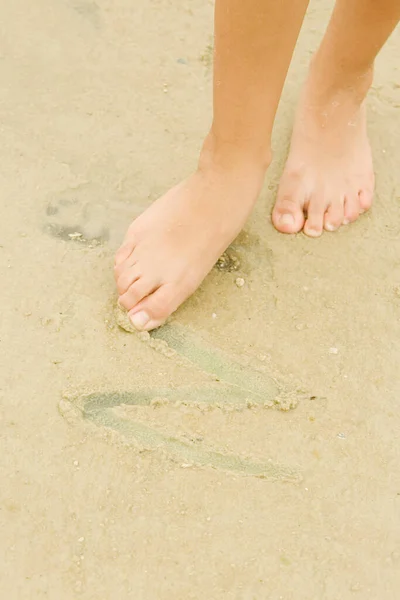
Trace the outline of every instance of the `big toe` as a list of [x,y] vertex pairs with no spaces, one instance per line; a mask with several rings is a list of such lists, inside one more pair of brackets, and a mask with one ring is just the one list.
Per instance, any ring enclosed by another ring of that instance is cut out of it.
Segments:
[[158,327],[165,323],[166,319],[176,310],[181,302],[178,298],[178,296],[174,291],[174,285],[163,285],[147,297],[129,312],[129,317],[134,327],[139,331],[149,331]]
[[144,277],[140,277],[135,279],[125,292],[120,295],[118,301],[120,305],[128,311],[135,310],[141,301],[158,288],[158,283],[154,280]]
[[282,233],[286,233],[290,234],[297,233],[303,228],[304,223],[303,202],[298,198],[290,194],[280,193],[278,191],[278,196],[272,215],[272,220],[273,224],[278,231]]

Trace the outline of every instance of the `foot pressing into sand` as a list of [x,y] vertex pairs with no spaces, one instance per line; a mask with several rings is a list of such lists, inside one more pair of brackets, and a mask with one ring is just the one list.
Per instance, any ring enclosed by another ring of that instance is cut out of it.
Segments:
[[374,186],[374,176],[371,153],[366,128],[366,112],[364,100],[372,79],[372,72],[363,73],[341,83],[331,82],[325,73],[313,64],[303,91],[295,119],[289,156],[282,176],[272,217],[275,228],[284,233],[296,233],[302,230],[310,237],[319,237],[323,231],[335,231],[341,226],[354,221],[371,206]]
[[230,160],[231,167],[217,166],[208,158],[201,160],[199,169],[189,178],[170,190],[153,204],[130,225],[123,244],[117,253],[115,263],[115,273],[120,305],[126,309],[135,328],[139,330],[151,330],[161,325],[197,288],[221,255],[242,229],[257,199],[265,173],[265,166],[262,162]]

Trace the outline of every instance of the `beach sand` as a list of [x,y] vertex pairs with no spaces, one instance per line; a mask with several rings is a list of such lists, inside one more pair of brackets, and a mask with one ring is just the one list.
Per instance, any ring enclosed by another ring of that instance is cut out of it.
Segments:
[[271,226],[270,214],[287,151],[294,108],[311,53],[319,42],[333,3],[312,1],[284,90],[274,132],[274,159],[254,214],[223,260],[165,328],[150,336],[129,333],[119,326],[112,268],[114,254],[129,222],[162,192],[192,171],[211,112],[212,3],[195,0],[184,5],[167,0],[39,0],[3,2],[0,47],[1,204],[0,249],[1,302],[0,331],[0,597],[9,600],[128,600],[298,600],[397,599],[400,586],[400,207],[399,184],[400,136],[400,37],[397,29],[378,59],[374,86],[369,95],[369,125],[377,176],[374,208],[355,224],[317,240],[279,234]]

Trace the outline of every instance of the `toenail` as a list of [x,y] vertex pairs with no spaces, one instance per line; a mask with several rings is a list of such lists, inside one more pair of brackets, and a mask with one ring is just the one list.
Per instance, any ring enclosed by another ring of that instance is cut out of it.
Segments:
[[330,232],[336,231],[337,227],[330,223],[328,223],[325,225],[325,229]]
[[350,220],[346,218],[344,218],[343,223],[343,225],[348,225],[350,222]]
[[304,229],[304,233],[310,237],[316,238],[321,236],[322,232],[323,231],[312,228],[307,228],[309,227],[305,228]]
[[140,311],[140,312],[134,314],[130,316],[130,319],[134,327],[138,330],[143,330],[148,323],[150,319],[149,315],[144,311]]
[[294,218],[291,214],[287,213],[282,215],[281,216],[279,220],[279,224],[284,226],[288,226],[290,227],[294,226],[295,222]]

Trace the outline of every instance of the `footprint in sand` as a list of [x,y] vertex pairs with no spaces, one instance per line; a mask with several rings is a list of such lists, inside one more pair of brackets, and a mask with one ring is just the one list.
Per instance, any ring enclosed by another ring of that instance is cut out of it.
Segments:
[[[176,389],[147,389],[143,390],[103,393],[94,393],[79,397],[72,402],[65,398],[59,403],[60,411],[68,420],[71,415],[91,422],[98,426],[109,428],[119,433],[127,440],[137,443],[146,448],[163,448],[171,455],[189,464],[209,466],[228,471],[265,478],[271,480],[300,481],[301,476],[298,470],[268,461],[263,463],[242,458],[232,454],[224,454],[159,432],[141,423],[118,416],[115,408],[126,406],[151,406],[156,399],[190,406],[237,407],[249,407],[254,406],[269,407],[279,403],[286,410],[295,406],[296,401],[287,397],[283,398],[277,385],[273,379],[234,360],[218,349],[209,345],[196,335],[185,328],[176,324],[166,324],[161,328],[145,334],[136,334],[156,351],[173,360],[201,371],[208,380],[205,384],[193,386],[182,386]],[[133,331],[124,312],[117,310],[116,315],[117,324],[126,331]]]
[[[88,246],[94,246],[112,241],[114,221],[110,224],[110,214],[115,222],[115,214],[118,218],[122,204],[115,201],[111,202],[102,189],[90,183],[83,183],[72,188],[68,188],[48,199],[46,206],[46,223],[44,229],[50,236],[69,242],[74,242]],[[123,224],[128,215],[121,215],[120,220]]]

